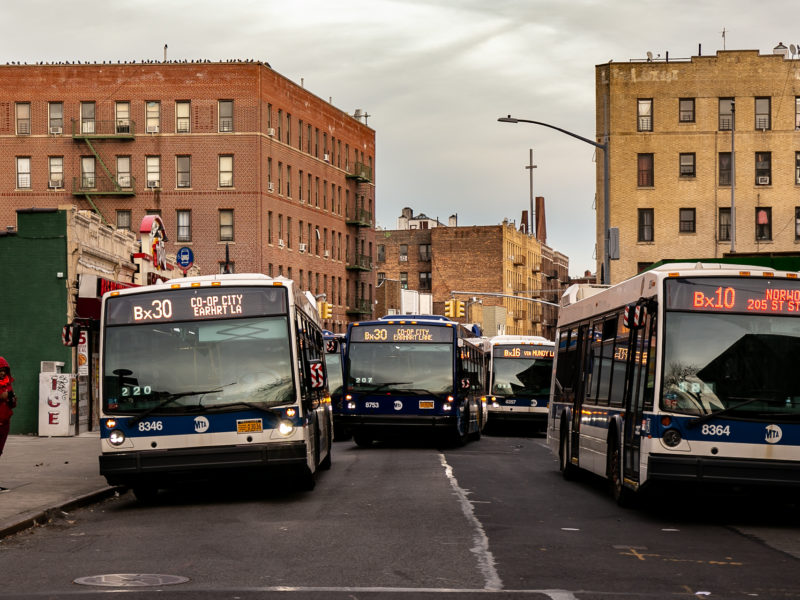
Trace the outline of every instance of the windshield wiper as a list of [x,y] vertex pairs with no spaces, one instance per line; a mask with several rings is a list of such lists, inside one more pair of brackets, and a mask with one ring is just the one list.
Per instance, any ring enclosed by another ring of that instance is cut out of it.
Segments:
[[165,398],[152,407],[144,411],[135,417],[128,421],[128,426],[133,427],[159,409],[181,398],[196,395],[204,395],[210,393],[222,392],[222,388],[208,390],[188,391],[177,393],[161,392],[157,395],[162,395],[166,394]]
[[740,408],[760,401],[767,402],[770,400],[760,397],[741,397],[729,396],[728,399],[739,400],[744,400],[736,405],[726,407],[718,411],[709,413],[693,419],[688,422],[689,427],[694,427],[722,415],[727,414]]
[[445,394],[434,392],[424,388],[401,388],[394,391],[401,393],[407,393],[419,396],[432,396],[438,399],[443,400],[447,398],[443,395]]
[[412,382],[387,382],[376,385],[373,389],[355,388],[361,392],[368,393],[377,392],[387,388],[390,386],[399,385],[407,385]]
[[245,401],[237,401],[235,402],[206,406],[205,409],[209,411],[234,407],[244,407],[259,411],[265,412],[277,418],[281,418],[281,414],[275,411],[272,407],[268,407]]

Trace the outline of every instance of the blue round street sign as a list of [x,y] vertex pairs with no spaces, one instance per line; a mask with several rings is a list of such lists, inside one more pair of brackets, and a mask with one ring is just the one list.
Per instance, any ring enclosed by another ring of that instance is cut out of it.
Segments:
[[192,249],[188,247],[181,247],[177,252],[176,257],[176,261],[179,266],[184,270],[190,269],[194,262],[194,257]]

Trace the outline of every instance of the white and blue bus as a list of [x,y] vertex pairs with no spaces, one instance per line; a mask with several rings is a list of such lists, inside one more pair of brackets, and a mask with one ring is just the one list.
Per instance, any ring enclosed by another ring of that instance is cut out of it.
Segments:
[[794,375],[800,350],[800,281],[797,273],[779,272],[756,266],[709,263],[673,263],[660,266],[611,287],[571,286],[562,297],[557,332],[557,349],[548,422],[548,444],[558,456],[561,471],[568,478],[578,467],[608,479],[613,495],[622,505],[635,497],[634,493],[655,483],[675,484],[682,482],[744,486],[800,486],[800,379]]
[[485,351],[475,343],[474,334],[465,327],[444,317],[432,316],[399,316],[349,324],[345,352],[343,425],[353,434],[354,441],[360,446],[370,446],[374,440],[392,436],[412,436],[431,433],[448,443],[463,444],[470,438],[479,439],[486,422],[485,377]]
[[498,335],[489,339],[490,352],[488,405],[489,419],[492,424],[504,422],[524,423],[541,431],[546,429],[554,353],[554,343],[541,336]]
[[316,472],[331,465],[332,415],[325,375],[323,337],[315,305],[291,280],[256,274],[232,274],[177,279],[157,284],[105,293],[102,300],[100,369],[102,374],[101,441],[100,471],[110,484],[131,486],[139,499],[150,500],[159,489],[179,480],[219,475],[233,476],[269,473],[268,483],[281,486],[284,479],[311,490]]

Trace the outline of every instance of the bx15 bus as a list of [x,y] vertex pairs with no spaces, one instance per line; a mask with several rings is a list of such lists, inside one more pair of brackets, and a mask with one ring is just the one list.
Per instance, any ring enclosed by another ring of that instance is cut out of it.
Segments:
[[488,409],[490,422],[494,424],[500,422],[523,422],[542,431],[546,429],[554,353],[554,343],[541,336],[500,335],[490,338],[489,387]]
[[360,446],[369,446],[374,440],[393,435],[402,437],[433,433],[449,443],[463,444],[470,438],[479,439],[487,417],[484,394],[485,362],[483,350],[472,342],[472,333],[463,326],[443,317],[413,317],[408,320],[402,318],[353,323],[348,328],[345,356],[343,424],[352,432],[355,442]]
[[345,345],[346,334],[337,334],[324,329],[323,334],[326,348],[325,359],[328,378],[328,386],[331,398],[333,418],[334,441],[346,440],[351,436],[341,422],[341,417],[343,410],[343,399],[342,394]]
[[139,499],[151,500],[158,489],[179,480],[226,474],[231,476],[269,473],[267,483],[278,486],[289,479],[307,489],[313,488],[315,471],[331,466],[332,415],[325,377],[323,338],[315,305],[291,280],[255,274],[235,274],[176,279],[165,283],[110,292],[103,295],[101,352],[102,398],[100,471],[110,484],[131,486]]
[[796,377],[797,357],[800,352],[800,281],[797,273],[772,271],[761,267],[712,263],[674,263],[660,266],[607,289],[573,286],[562,296],[557,335],[558,344],[548,424],[548,443],[559,458],[560,469],[567,478],[577,467],[607,478],[613,494],[622,504],[632,499],[635,492],[657,482],[771,486],[800,486],[800,378]]

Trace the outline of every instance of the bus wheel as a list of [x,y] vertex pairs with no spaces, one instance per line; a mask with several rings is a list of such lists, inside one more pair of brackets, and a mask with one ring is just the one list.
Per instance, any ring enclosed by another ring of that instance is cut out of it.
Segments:
[[607,473],[611,494],[619,506],[628,507],[634,504],[635,493],[630,489],[624,486],[623,478],[621,468],[621,450],[615,434],[609,441],[609,446],[607,454]]
[[567,430],[566,425],[562,425],[560,433],[559,454],[559,465],[562,475],[565,480],[572,480],[575,476],[575,468],[570,459],[570,451],[569,434]]
[[364,448],[371,447],[373,442],[372,437],[367,434],[363,433],[354,433],[353,438],[356,444],[360,447]]
[[308,466],[304,466],[299,471],[296,478],[297,488],[301,491],[312,491],[316,484],[315,477]]
[[459,447],[465,445],[469,439],[470,435],[469,430],[470,421],[469,423],[469,408],[467,404],[463,413],[458,413],[453,434],[454,445]]
[[327,446],[327,453],[325,457],[319,464],[319,469],[324,470],[329,470],[332,465],[332,442],[330,438],[329,438]]
[[158,489],[156,486],[149,484],[141,484],[133,487],[132,490],[134,495],[139,502],[143,504],[153,504],[158,494]]

